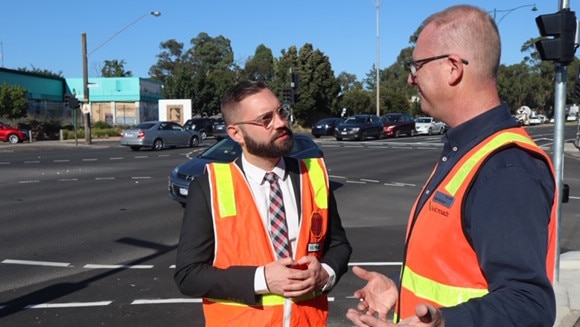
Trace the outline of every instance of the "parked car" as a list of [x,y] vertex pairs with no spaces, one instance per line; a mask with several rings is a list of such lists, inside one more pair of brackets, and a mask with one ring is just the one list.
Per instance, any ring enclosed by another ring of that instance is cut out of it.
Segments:
[[212,118],[194,118],[186,121],[183,126],[185,129],[189,129],[197,131],[201,134],[203,141],[209,136],[213,136],[214,130],[214,124],[216,123],[216,119]]
[[381,119],[383,123],[383,129],[384,135],[389,136],[398,137],[402,135],[414,136],[416,133],[416,128],[415,121],[409,114],[399,113],[389,113],[382,116]]
[[419,117],[415,119],[415,130],[418,135],[424,134],[428,135],[437,134],[442,134],[445,132],[446,126],[443,122],[437,120],[431,117]]
[[202,137],[200,133],[194,130],[189,129],[185,129],[180,125],[174,122],[168,121],[148,121],[137,125],[134,128],[121,130],[121,135],[120,143],[121,145],[130,147],[133,151],[137,151],[142,148],[150,148],[153,150],[160,150],[169,147],[176,147],[180,146],[195,147],[202,141]]
[[218,142],[227,136],[227,126],[224,120],[222,119],[217,119],[215,123],[214,124],[213,131],[213,135],[216,139]]
[[311,134],[316,138],[323,136],[333,136],[335,128],[343,122],[343,118],[325,118],[320,120],[312,126],[311,130]]
[[[181,164],[174,168],[169,176],[168,183],[168,189],[170,198],[185,205],[188,194],[189,182],[203,174],[206,164],[213,162],[220,162],[224,163],[233,161],[241,155],[242,151],[240,145],[229,137],[226,137],[208,148],[199,155]],[[323,157],[323,152],[311,138],[305,135],[294,134],[294,146],[289,156],[300,159],[311,158],[318,158]]]
[[0,122],[0,141],[7,142],[14,144],[28,140],[28,131],[23,129],[15,128]]
[[376,115],[368,114],[360,114],[356,115],[353,115],[349,117],[337,127],[336,126],[334,135],[337,140],[347,139],[362,140],[371,137],[378,139],[382,138],[383,134],[383,125],[380,118]]

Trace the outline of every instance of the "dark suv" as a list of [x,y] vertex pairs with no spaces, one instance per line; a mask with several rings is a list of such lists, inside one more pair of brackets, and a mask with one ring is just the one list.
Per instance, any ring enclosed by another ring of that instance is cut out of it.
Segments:
[[191,129],[197,131],[201,134],[202,138],[206,140],[207,136],[213,136],[214,128],[214,124],[216,123],[216,119],[212,118],[194,118],[186,121],[183,127],[186,129]]

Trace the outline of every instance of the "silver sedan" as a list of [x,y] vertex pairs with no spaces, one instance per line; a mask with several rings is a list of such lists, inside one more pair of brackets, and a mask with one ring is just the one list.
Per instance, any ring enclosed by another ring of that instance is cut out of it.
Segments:
[[180,146],[193,147],[198,146],[202,139],[199,132],[192,130],[187,130],[177,123],[169,121],[147,121],[139,124],[133,128],[122,130],[120,142],[121,145],[130,147],[132,150],[137,151],[142,148],[150,148],[154,150],[160,150],[168,147],[172,148]]

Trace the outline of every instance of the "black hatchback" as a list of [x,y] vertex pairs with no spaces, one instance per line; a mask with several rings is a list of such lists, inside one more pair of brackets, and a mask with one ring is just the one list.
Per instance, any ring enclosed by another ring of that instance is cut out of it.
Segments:
[[343,121],[341,118],[324,118],[312,126],[311,130],[311,134],[316,138],[323,136],[333,136],[335,128]]

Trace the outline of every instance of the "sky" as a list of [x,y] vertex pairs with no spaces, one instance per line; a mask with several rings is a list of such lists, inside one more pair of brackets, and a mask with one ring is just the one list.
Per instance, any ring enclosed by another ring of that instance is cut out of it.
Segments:
[[[463,2],[448,0],[304,0],[99,0],[92,1],[77,0],[2,0],[0,12],[0,66],[9,69],[24,68],[46,70],[61,74],[66,78],[82,78],[82,34],[86,33],[89,77],[98,77],[104,60],[125,60],[125,71],[131,71],[134,77],[148,77],[149,68],[157,62],[157,55],[161,53],[160,43],[173,39],[184,44],[185,50],[191,47],[190,40],[203,31],[211,37],[223,36],[231,41],[235,62],[243,67],[246,60],[254,54],[257,47],[262,44],[271,49],[274,56],[278,57],[291,46],[301,47],[308,43],[328,57],[336,76],[342,72],[353,74],[361,81],[372,70],[379,53],[379,66],[383,69],[393,64],[402,49],[410,46],[409,39],[426,17],[449,6],[466,3],[480,7],[496,17],[502,39],[502,63],[508,65],[519,63],[526,54],[519,52],[523,42],[540,35],[535,22],[537,15],[558,12],[559,0],[536,1],[537,12],[531,10],[534,3],[527,0],[478,0]],[[147,14],[157,10],[162,14],[158,17]]]

